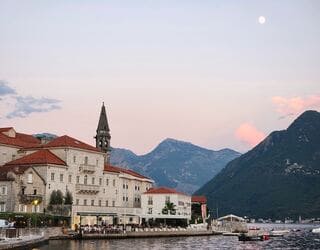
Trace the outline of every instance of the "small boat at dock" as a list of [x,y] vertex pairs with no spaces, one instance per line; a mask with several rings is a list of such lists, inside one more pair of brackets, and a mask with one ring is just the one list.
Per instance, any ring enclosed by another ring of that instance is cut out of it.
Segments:
[[284,235],[289,233],[291,231],[287,230],[271,230],[270,233],[270,237],[280,237],[284,236]]

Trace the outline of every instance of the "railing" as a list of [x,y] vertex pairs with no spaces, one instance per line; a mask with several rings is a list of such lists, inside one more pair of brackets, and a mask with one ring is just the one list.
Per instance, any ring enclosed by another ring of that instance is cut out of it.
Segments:
[[84,172],[85,173],[94,173],[96,170],[96,166],[94,165],[84,164],[80,164],[80,171]]
[[127,207],[122,207],[116,206],[118,207],[112,207],[108,206],[108,207],[103,206],[77,205],[73,205],[73,212],[76,213],[86,212],[87,213],[91,212],[92,213],[99,213],[103,214],[106,213],[122,215],[124,214],[131,215],[141,215],[142,211],[142,209],[141,208]]
[[95,194],[99,192],[100,190],[100,186],[96,185],[90,185],[80,184],[76,184],[76,191],[79,193],[91,193]]
[[43,195],[39,195],[27,194],[20,194],[20,202],[23,204],[29,204],[37,200],[37,203],[41,203],[43,199]]

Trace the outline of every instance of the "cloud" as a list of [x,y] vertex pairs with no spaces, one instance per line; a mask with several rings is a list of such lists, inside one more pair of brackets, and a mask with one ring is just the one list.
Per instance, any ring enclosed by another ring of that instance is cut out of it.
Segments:
[[276,108],[276,112],[282,115],[278,118],[280,119],[287,118],[285,117],[296,115],[308,109],[319,109],[320,107],[320,95],[312,95],[305,97],[301,97],[297,96],[297,97],[288,98],[280,96],[276,96],[272,97],[272,102],[275,106]]
[[257,129],[252,125],[248,123],[243,123],[237,128],[235,132],[235,136],[244,143],[250,146],[251,147],[255,146],[265,138],[265,134]]
[[3,96],[12,94],[16,94],[16,91],[12,88],[8,86],[8,83],[2,80],[0,80],[0,96]]
[[38,98],[38,99],[31,96],[27,96],[25,97],[21,96],[17,96],[18,97],[15,97],[16,101],[14,110],[6,115],[6,118],[11,119],[17,117],[23,118],[28,116],[29,114],[34,113],[38,113],[47,112],[61,108],[58,104],[62,101],[59,100],[47,98]]

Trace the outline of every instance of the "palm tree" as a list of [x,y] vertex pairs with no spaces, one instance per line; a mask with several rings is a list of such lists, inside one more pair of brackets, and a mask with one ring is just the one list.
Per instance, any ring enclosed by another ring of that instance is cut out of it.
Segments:
[[175,210],[176,205],[174,203],[170,202],[166,202],[165,206],[162,210],[163,215],[164,214],[166,214],[171,213],[169,214],[174,215],[176,212],[176,208]]

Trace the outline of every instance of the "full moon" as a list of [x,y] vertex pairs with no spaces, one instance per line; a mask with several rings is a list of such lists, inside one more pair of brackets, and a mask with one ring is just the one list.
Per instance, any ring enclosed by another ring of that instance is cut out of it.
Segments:
[[258,21],[260,24],[264,24],[266,22],[266,18],[264,16],[260,16],[258,19]]

